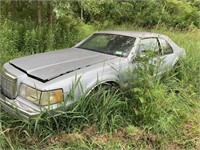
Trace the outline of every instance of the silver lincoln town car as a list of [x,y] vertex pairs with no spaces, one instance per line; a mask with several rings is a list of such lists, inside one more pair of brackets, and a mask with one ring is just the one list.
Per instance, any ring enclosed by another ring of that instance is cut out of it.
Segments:
[[[3,65],[1,76],[1,80],[0,87],[1,91],[0,96],[0,104],[3,108],[3,109],[12,114],[24,119],[29,120],[39,115],[46,110],[50,111],[57,110],[64,106],[66,108],[75,101],[81,98],[85,94],[89,93],[98,86],[112,82],[117,84],[118,80],[119,74],[125,72],[129,68],[133,69],[137,67],[137,63],[136,54],[140,54],[145,55],[146,51],[149,50],[155,51],[157,55],[163,62],[159,72],[162,73],[166,67],[170,69],[175,65],[180,58],[185,55],[185,50],[181,48],[165,35],[147,32],[125,31],[101,31],[93,34],[82,41],[75,46],[71,48],[47,52],[24,57],[11,60]],[[68,95],[71,90],[75,96],[71,99]]]

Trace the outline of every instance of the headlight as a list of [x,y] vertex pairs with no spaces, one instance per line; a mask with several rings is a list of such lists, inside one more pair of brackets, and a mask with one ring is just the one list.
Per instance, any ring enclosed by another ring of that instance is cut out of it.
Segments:
[[37,104],[42,105],[48,105],[58,103],[63,101],[63,91],[62,89],[58,89],[49,91],[40,91],[36,89],[26,85],[22,84],[21,84],[20,88],[20,92],[19,95],[24,98]]
[[58,89],[56,90],[44,92],[42,92],[40,101],[40,105],[48,105],[61,102],[63,101],[63,91],[60,89]]

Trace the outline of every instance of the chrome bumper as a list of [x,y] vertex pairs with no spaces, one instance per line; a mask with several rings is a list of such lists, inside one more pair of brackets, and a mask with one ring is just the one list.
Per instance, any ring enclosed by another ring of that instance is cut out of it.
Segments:
[[12,100],[8,98],[1,93],[0,94],[0,104],[3,108],[5,110],[9,113],[21,118],[27,120],[33,119],[34,118],[40,114],[41,114],[41,111],[35,111],[37,110],[31,111],[30,111],[23,109],[19,107],[19,102],[16,100]]

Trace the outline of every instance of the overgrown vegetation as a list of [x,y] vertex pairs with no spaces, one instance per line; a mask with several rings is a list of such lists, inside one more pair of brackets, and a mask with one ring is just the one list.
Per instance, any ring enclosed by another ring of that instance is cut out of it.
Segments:
[[98,0],[82,0],[73,1],[69,0],[61,1],[63,0],[41,1],[16,1],[6,0],[1,2],[1,25],[0,36],[2,60],[4,62],[14,57],[18,57],[25,54],[30,54],[68,47],[72,46],[83,38],[97,30],[108,28],[113,28],[113,26],[128,26],[133,27],[157,28],[161,27],[185,30],[193,30],[199,28],[200,19],[200,12],[199,10],[200,0],[187,0],[183,1],[175,0],[157,0],[141,1],[136,0],[132,1]]
[[[199,19],[198,0],[190,1],[167,0],[161,1],[154,0],[148,1],[126,1],[122,2],[118,1],[83,1],[53,1],[51,4],[46,1],[38,3],[35,1],[28,1],[24,2],[20,1],[3,1],[1,8],[2,16],[0,33],[1,57],[2,64],[10,59],[26,55],[72,46],[83,38],[97,30],[105,29],[128,30],[141,30],[152,31],[166,34],[182,47],[186,50],[187,56],[180,63],[178,70],[172,70],[164,75],[166,76],[153,78],[149,69],[145,71],[140,68],[136,72],[126,71],[130,78],[126,87],[121,86],[118,91],[112,92],[106,91],[100,94],[95,94],[86,99],[82,99],[72,106],[69,110],[54,118],[45,118],[40,116],[33,122],[23,121],[8,114],[2,110],[0,112],[0,148],[5,149],[21,149],[25,148],[32,149],[50,149],[54,148],[81,149],[173,149],[200,149],[200,95],[199,91],[200,79],[200,60],[200,33],[198,29]],[[38,19],[38,4],[42,9],[42,13]],[[137,73],[137,80],[135,80],[135,73]],[[133,84],[138,86],[135,88],[132,87]],[[33,12],[37,12],[35,16]],[[180,31],[184,29],[188,30]]]

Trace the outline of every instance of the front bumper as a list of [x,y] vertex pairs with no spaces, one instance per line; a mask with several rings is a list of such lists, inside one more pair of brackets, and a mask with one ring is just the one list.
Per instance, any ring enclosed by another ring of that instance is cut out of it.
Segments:
[[[11,114],[12,114],[23,119],[28,120],[32,119],[40,115],[41,113],[41,111],[33,110],[33,109],[31,110],[27,110],[23,108],[26,108],[25,104],[24,104],[17,100],[16,99],[12,100],[8,98],[1,93],[0,94],[0,104],[3,108],[5,110]],[[23,107],[20,106],[24,105],[23,106]],[[28,106],[27,107],[28,109]]]

